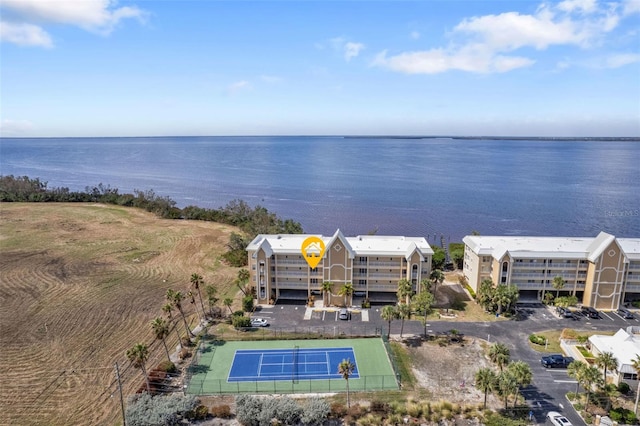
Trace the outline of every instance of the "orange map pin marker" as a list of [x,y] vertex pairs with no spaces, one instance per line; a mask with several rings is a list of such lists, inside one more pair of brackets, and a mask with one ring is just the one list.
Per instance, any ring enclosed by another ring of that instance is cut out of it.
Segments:
[[302,254],[305,259],[309,265],[312,269],[316,268],[325,252],[325,245],[321,238],[314,236],[312,236],[305,239],[302,244],[301,249]]

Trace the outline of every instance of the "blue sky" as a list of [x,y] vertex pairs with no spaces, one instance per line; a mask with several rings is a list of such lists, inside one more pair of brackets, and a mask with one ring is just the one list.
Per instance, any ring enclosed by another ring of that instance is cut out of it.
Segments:
[[0,7],[0,112],[2,136],[97,136],[337,134],[577,136],[640,136],[640,0],[492,1],[216,1],[2,0]]

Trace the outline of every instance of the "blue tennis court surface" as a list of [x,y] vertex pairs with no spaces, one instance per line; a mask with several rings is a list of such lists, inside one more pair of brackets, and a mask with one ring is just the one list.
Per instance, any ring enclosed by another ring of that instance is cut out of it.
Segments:
[[320,380],[342,378],[338,371],[338,365],[345,359],[349,359],[355,366],[350,379],[359,378],[358,369],[353,348],[292,348],[290,349],[236,350],[228,378],[228,382],[287,380],[296,380],[300,379],[313,380]]

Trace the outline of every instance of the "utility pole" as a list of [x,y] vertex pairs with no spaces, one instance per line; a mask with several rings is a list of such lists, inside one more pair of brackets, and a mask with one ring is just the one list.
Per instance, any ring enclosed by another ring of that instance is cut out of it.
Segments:
[[118,384],[118,388],[120,397],[121,409],[122,414],[123,426],[126,426],[125,408],[124,403],[120,375],[118,363],[116,361],[115,366],[115,368],[116,376]]

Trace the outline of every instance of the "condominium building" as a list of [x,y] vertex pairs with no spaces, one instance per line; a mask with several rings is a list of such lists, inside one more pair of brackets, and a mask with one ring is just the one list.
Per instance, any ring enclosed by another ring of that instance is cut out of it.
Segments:
[[600,309],[616,309],[622,304],[627,301],[640,299],[640,238],[619,238],[601,231],[595,238],[554,237],[469,236],[463,239],[465,246],[463,272],[471,287],[477,291],[483,279],[490,278],[496,284],[514,284],[520,289],[521,298],[542,300],[544,292],[551,291],[555,293],[559,291],[553,288],[553,281],[556,276],[560,276],[564,279],[565,285],[559,294],[574,294],[584,306],[590,306]]
[[259,234],[247,247],[249,268],[251,276],[250,280],[256,288],[258,303],[264,304],[280,299],[306,299],[313,294],[321,294],[324,281],[332,283],[329,303],[341,304],[344,299],[337,294],[345,283],[353,284],[354,295],[368,298],[372,301],[395,301],[399,280],[406,279],[412,283],[415,292],[419,292],[421,280],[429,278],[433,251],[425,239],[421,237],[383,236],[367,236],[345,237],[339,229],[331,236],[313,235],[321,239],[325,246],[325,252],[316,268],[311,268],[303,256],[301,249],[303,242],[312,235],[297,234],[269,235]]

